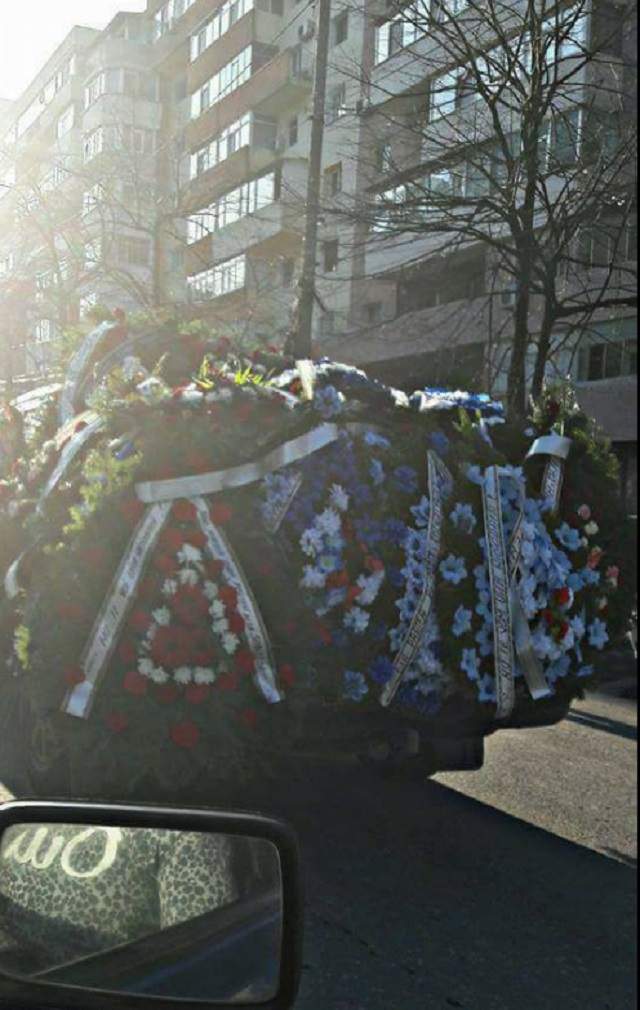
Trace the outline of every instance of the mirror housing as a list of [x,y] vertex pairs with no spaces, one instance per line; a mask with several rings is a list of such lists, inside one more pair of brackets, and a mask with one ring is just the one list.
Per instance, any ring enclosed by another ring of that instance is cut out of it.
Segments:
[[[271,843],[279,856],[282,893],[281,952],[278,989],[274,997],[258,1003],[247,1001],[222,1002],[218,1000],[170,998],[154,995],[137,995],[131,992],[109,992],[80,984],[64,982],[64,971],[60,981],[45,981],[5,974],[0,969],[0,1008],[6,1006],[14,1010],[31,1007],[40,1010],[145,1010],[152,1007],[158,1010],[202,1010],[224,1007],[247,1010],[287,1010],[294,1004],[298,991],[302,959],[303,925],[303,905],[298,844],[293,830],[284,822],[257,814],[231,811],[167,808],[143,805],[48,801],[13,801],[0,806],[0,845],[6,831],[30,825],[94,827],[182,832],[242,838]],[[184,937],[188,923],[170,927],[170,936],[179,943]],[[100,965],[100,953],[93,961]]]

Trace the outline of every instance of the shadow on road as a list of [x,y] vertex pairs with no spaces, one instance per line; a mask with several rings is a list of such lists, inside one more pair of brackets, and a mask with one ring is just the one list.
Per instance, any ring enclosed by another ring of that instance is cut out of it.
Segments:
[[615,720],[584,711],[571,710],[566,717],[570,721],[595,729],[605,731],[626,739],[633,740],[637,740],[637,727]]
[[578,846],[434,782],[419,784],[378,780],[370,770],[341,768],[313,774],[277,802],[280,812],[291,820],[300,834],[307,879],[307,933],[305,971],[297,1010],[424,1010],[454,1006],[469,1010],[626,1010],[634,1004],[635,871],[628,865]]

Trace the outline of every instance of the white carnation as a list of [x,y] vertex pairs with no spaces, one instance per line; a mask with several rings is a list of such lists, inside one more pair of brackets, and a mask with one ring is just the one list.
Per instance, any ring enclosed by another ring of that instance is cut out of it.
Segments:
[[210,581],[206,581],[203,588],[203,592],[206,598],[210,601],[215,600],[218,595],[219,590],[217,584]]
[[177,683],[185,685],[191,683],[192,679],[192,672],[190,668],[185,666],[179,668],[175,671],[174,678]]
[[222,618],[213,622],[213,630],[218,634],[223,634],[228,631],[229,627],[228,621],[224,618]]
[[138,667],[138,672],[143,676],[147,677],[151,677],[155,668],[155,666],[151,659],[147,658],[139,660]]
[[154,667],[150,675],[153,682],[159,685],[163,685],[167,683],[169,679],[169,676],[165,670],[161,667]]
[[213,618],[218,619],[223,618],[226,612],[225,607],[221,600],[215,598],[209,609],[209,613]]
[[186,564],[198,564],[202,559],[202,552],[197,547],[185,542],[178,552],[177,556],[180,561]]
[[163,583],[162,590],[163,595],[170,596],[175,595],[178,588],[178,584],[176,580],[172,579],[168,579]]
[[194,672],[194,679],[196,684],[201,685],[205,685],[214,683],[216,679],[216,674],[211,668],[197,667]]
[[191,568],[182,568],[178,573],[181,584],[184,586],[194,587],[198,584],[199,580],[198,572]]
[[162,607],[152,612],[153,620],[159,625],[165,627],[169,625],[171,620],[171,615],[169,609],[166,607]]
[[222,641],[223,647],[226,653],[230,655],[236,651],[239,644],[239,638],[233,633],[224,633]]
[[330,493],[330,500],[332,505],[340,511],[347,511],[349,504],[349,496],[342,486],[338,484],[333,484]]

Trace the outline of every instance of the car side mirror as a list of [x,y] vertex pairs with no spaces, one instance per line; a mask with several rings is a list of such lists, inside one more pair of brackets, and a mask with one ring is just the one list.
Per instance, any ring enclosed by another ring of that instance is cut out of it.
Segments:
[[61,1008],[130,1010],[223,1007],[287,1009],[293,1005],[298,990],[302,947],[302,905],[298,849],[294,831],[280,821],[254,814],[90,803],[16,801],[0,806],[0,1006]]

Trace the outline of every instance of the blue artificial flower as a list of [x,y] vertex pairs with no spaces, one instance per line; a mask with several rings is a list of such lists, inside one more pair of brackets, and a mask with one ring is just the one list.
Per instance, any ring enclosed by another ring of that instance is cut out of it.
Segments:
[[126,441],[114,454],[114,458],[119,461],[123,461],[135,454],[136,450],[134,443],[130,441]]
[[495,677],[487,674],[478,680],[478,700],[482,703],[491,703],[496,701]]
[[466,533],[471,533],[477,524],[477,521],[470,504],[458,503],[450,514],[449,518],[456,528]]
[[468,466],[466,470],[466,478],[478,486],[484,486],[484,475],[482,470],[478,465],[474,465],[472,466]]
[[407,526],[405,539],[403,545],[407,554],[415,558],[420,559],[424,558],[427,544],[427,533],[423,530],[419,531],[413,530]]
[[440,563],[439,569],[442,576],[446,581],[457,585],[467,577],[467,573],[464,558],[460,557],[456,557],[451,553],[444,561]]
[[336,388],[330,385],[315,391],[313,403],[315,408],[325,420],[339,415],[343,409],[343,398]]
[[478,680],[479,674],[479,666],[477,654],[475,649],[464,649],[461,662],[460,667],[470,680]]
[[405,583],[405,579],[401,570],[394,566],[392,566],[386,569],[387,578],[391,586],[396,589],[401,589]]
[[348,647],[349,643],[349,636],[343,629],[339,628],[332,632],[332,645],[337,648],[344,649]]
[[388,629],[387,625],[383,621],[378,621],[370,630],[370,634],[373,641],[380,642],[384,641],[387,637]]
[[371,489],[369,485],[364,483],[358,483],[351,490],[351,492],[355,503],[359,508],[371,502],[373,497]]
[[462,604],[457,609],[454,615],[454,620],[452,628],[454,636],[458,638],[471,630],[471,626],[472,612],[464,607]]
[[580,571],[585,585],[593,586],[599,584],[601,579],[601,575],[599,571],[586,567]]
[[378,434],[372,430],[368,430],[363,437],[365,443],[372,447],[389,448],[391,444],[388,439]]
[[490,588],[488,568],[485,564],[475,566],[473,572],[476,588],[479,590],[489,590]]
[[573,631],[576,640],[580,641],[584,636],[586,632],[586,627],[584,617],[576,614],[569,622],[570,626]]
[[582,574],[579,572],[571,572],[567,580],[567,586],[575,593],[581,591],[585,583]]
[[381,525],[383,538],[389,541],[396,546],[402,546],[406,537],[407,527],[402,521],[394,517],[388,517],[382,521]]
[[346,698],[359,703],[368,693],[369,691],[364,675],[358,672],[348,670],[344,672],[344,687],[343,696]]
[[565,548],[571,551],[577,551],[581,546],[581,538],[579,530],[569,526],[565,521],[555,531],[556,538]]
[[589,645],[601,651],[609,640],[609,636],[607,630],[605,622],[597,618],[595,618],[589,627]]
[[393,674],[393,664],[389,658],[384,656],[378,656],[373,663],[369,672],[372,679],[379,684],[386,684]]
[[396,488],[406,494],[415,494],[418,489],[418,479],[416,470],[412,467],[407,465],[403,465],[394,469],[393,474],[393,483]]
[[591,665],[583,665],[577,672],[577,676],[581,678],[586,677],[591,677],[594,672],[594,667]]
[[396,606],[399,612],[401,619],[406,622],[410,622],[415,614],[417,607],[418,598],[406,596],[404,598],[396,602]]
[[557,680],[566,676],[570,670],[571,662],[569,655],[565,653],[559,657],[546,668],[546,676],[549,682],[553,684]]
[[423,528],[428,525],[430,508],[430,504],[429,499],[423,495],[418,505],[412,506],[410,510],[414,518],[416,526],[419,528]]
[[371,461],[369,467],[369,474],[375,486],[377,486],[385,482],[385,473],[384,468],[380,460],[374,458]]
[[450,446],[450,441],[444,433],[438,429],[432,432],[429,436],[429,441],[431,446],[435,451],[437,453],[442,456],[446,455]]
[[493,654],[494,650],[493,635],[493,629],[492,625],[487,623],[476,633],[475,640],[479,647],[480,654],[483,658]]
[[492,621],[492,605],[491,594],[489,590],[481,590],[479,593],[479,597],[478,602],[475,607],[475,613],[484,618],[486,624]]

